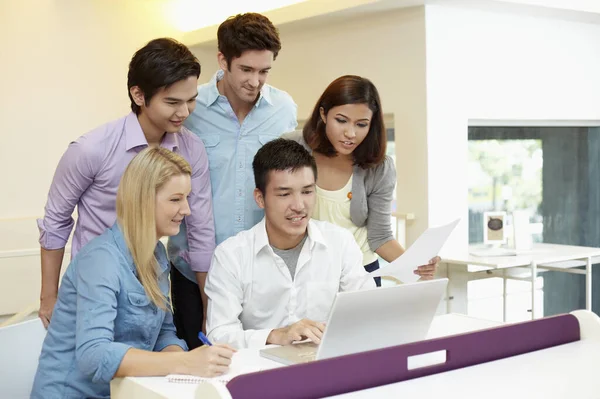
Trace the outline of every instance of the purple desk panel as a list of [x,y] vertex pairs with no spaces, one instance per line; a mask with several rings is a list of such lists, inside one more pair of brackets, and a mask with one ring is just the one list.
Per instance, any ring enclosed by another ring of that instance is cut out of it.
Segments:
[[[421,377],[509,357],[580,340],[579,323],[575,316],[566,314],[463,334],[418,342],[382,349],[242,375],[234,378],[226,385],[233,399],[295,399],[316,398],[341,394]],[[446,363],[410,370],[407,365],[409,357],[444,350],[446,350]]]

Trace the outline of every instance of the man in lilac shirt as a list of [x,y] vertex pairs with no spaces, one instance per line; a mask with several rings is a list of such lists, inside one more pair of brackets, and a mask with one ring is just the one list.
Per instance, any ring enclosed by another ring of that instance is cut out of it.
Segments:
[[[215,238],[210,179],[207,154],[201,140],[181,125],[194,109],[197,92],[197,81],[200,74],[200,64],[187,47],[171,39],[155,39],[137,51],[129,65],[128,84],[132,113],[122,118],[95,129],[71,143],[58,164],[50,189],[43,219],[39,219],[42,271],[41,301],[39,315],[46,327],[50,321],[57,294],[60,271],[65,247],[74,224],[72,213],[77,205],[78,215],[72,242],[71,257],[75,256],[82,246],[111,226],[116,221],[115,206],[117,189],[124,170],[135,155],[148,146],[161,146],[181,154],[192,166],[192,191],[189,198],[191,214],[185,218],[187,249],[180,256],[188,259],[200,285],[197,296],[204,295],[204,283],[215,245]],[[198,315],[183,315],[183,317],[198,318]],[[178,287],[172,286],[174,296]]]

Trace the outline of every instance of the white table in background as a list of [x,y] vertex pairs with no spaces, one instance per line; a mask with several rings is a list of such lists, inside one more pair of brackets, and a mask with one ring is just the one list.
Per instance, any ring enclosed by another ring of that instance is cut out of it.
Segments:
[[[485,273],[484,277],[503,277],[503,320],[506,321],[506,282],[517,268],[528,268],[530,273],[532,306],[531,312],[532,319],[536,317],[535,312],[535,281],[539,269],[586,275],[586,309],[591,311],[592,295],[592,264],[600,261],[600,248],[538,243],[533,245],[531,250],[518,252],[516,256],[492,256],[482,257],[465,254],[443,256],[441,266],[446,268],[447,276],[449,280],[447,296],[447,313],[467,313],[467,281],[482,278],[480,273]],[[470,251],[476,249],[481,250],[481,246],[471,246]],[[574,268],[585,265],[585,270]]]
[[[195,399],[195,391],[198,384],[170,383],[163,377],[129,377],[115,379],[111,384],[111,399]],[[430,328],[427,338],[434,338],[479,330],[498,326],[503,323],[473,318],[464,315],[448,314],[435,317]],[[242,349],[235,355],[234,362],[249,372],[284,366],[282,364],[260,357],[258,349]]]

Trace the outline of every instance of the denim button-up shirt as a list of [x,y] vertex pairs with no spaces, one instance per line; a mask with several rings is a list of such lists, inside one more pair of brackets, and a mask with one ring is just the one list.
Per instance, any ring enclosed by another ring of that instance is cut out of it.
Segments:
[[[186,344],[176,337],[172,314],[159,308],[150,301],[137,277],[136,269],[120,229],[116,223],[84,247],[72,261],[63,277],[53,314],[43,346],[32,392],[31,398],[80,398],[85,397],[110,398],[110,383],[128,349],[133,347],[139,349],[158,352],[170,345],[177,345],[187,350]],[[168,296],[169,284],[168,278],[169,266],[164,246],[159,241],[154,252],[159,265],[159,286],[164,295]]]
[[[254,157],[259,148],[266,143],[297,127],[297,107],[288,93],[266,84],[261,89],[259,99],[241,124],[226,97],[220,94],[217,88],[217,82],[223,78],[223,71],[219,70],[208,83],[199,86],[195,110],[185,121],[184,125],[202,140],[208,155],[213,201],[216,245],[241,231],[251,228],[264,217],[264,213],[255,202],[253,194],[255,184],[252,163]],[[168,247],[170,257],[177,269],[189,279],[195,282],[195,277],[184,258],[178,255],[179,251],[186,250],[185,236],[187,227],[182,224],[180,234],[171,238]]]

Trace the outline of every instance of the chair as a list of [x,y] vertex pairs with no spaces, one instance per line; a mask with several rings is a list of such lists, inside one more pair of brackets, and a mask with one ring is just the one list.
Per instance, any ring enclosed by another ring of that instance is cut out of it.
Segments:
[[18,323],[25,320],[30,317],[32,313],[38,313],[40,304],[39,301],[35,301],[11,317],[0,323],[0,328]]
[[0,398],[22,399],[29,398],[33,383],[43,342],[46,335],[46,331],[40,319],[35,317],[35,319],[15,324],[0,328]]

